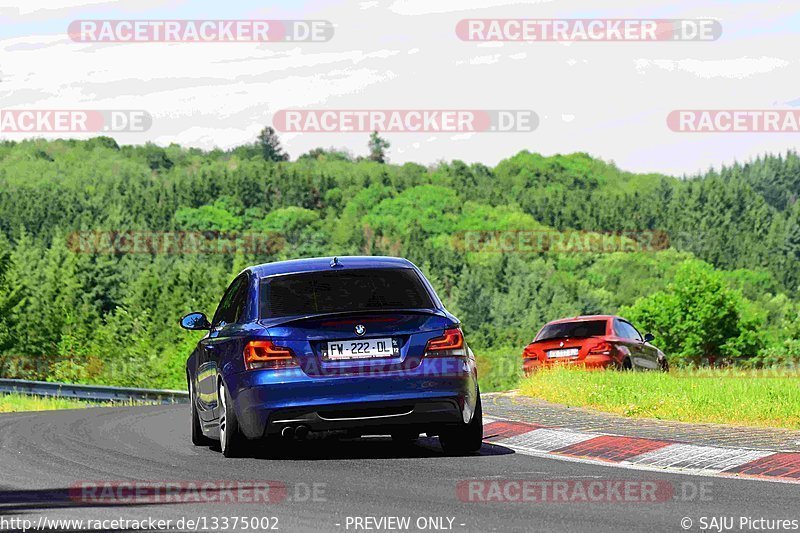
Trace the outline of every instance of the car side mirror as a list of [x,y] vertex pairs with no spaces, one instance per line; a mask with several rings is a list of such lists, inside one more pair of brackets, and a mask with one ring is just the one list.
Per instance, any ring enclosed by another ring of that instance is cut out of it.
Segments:
[[654,340],[655,339],[654,335],[650,333],[646,333],[644,336],[644,342],[647,343],[648,343]]
[[204,313],[194,312],[188,314],[181,318],[180,324],[182,328],[189,330],[207,330],[211,328],[211,325]]

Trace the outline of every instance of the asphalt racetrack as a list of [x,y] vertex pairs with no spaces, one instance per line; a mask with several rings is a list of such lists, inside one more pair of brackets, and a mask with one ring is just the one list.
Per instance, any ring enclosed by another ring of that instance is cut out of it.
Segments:
[[[397,445],[387,438],[350,439],[322,438],[293,443],[278,452],[255,451],[245,458],[227,459],[211,448],[192,446],[189,440],[188,405],[88,409],[0,415],[0,524],[4,530],[20,530],[24,519],[35,525],[44,519],[171,520],[171,530],[227,530],[246,531],[549,531],[701,531],[701,524],[733,524],[733,531],[754,529],[752,521],[741,527],[741,520],[800,520],[800,484],[699,476],[634,470],[518,454],[500,445],[485,444],[477,456],[445,457],[435,439],[422,438],[416,445]],[[269,480],[284,489],[280,501],[252,503],[241,497],[221,503],[208,494],[168,502],[116,496],[100,501],[85,498],[75,484],[101,482],[100,486],[175,482],[213,485],[235,480],[245,482]],[[658,489],[657,501],[643,501],[635,494],[620,501],[548,498],[552,501],[521,501],[513,481],[563,482],[570,492],[588,487],[591,482],[655,483]],[[86,531],[109,530],[124,524],[107,522],[100,529],[87,522],[60,528]],[[474,493],[464,489],[469,480],[483,480]],[[472,501],[490,495],[494,501]],[[243,527],[243,519],[251,519],[250,527]],[[234,529],[232,517],[240,517]],[[47,530],[57,529],[51,522]]]

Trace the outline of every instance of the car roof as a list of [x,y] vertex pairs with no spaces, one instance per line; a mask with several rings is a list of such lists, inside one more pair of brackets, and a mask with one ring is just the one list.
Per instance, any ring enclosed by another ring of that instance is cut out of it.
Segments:
[[[260,278],[283,274],[320,271],[328,271],[332,269],[333,256],[325,257],[298,259],[267,263],[250,267],[246,269]],[[342,270],[350,269],[379,268],[410,268],[414,270],[415,266],[408,260],[403,258],[383,256],[337,256],[336,260]]]
[[576,322],[598,320],[603,320],[605,321],[615,319],[627,320],[621,317],[614,315],[583,315],[579,316],[563,318],[551,321],[546,324]]

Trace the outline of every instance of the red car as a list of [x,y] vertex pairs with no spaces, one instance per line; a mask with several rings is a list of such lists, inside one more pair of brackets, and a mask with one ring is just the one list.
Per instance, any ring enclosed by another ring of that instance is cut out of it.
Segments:
[[539,368],[559,364],[581,364],[587,367],[629,369],[668,370],[668,363],[663,352],[649,343],[654,339],[654,335],[648,333],[642,336],[632,324],[622,317],[607,315],[592,315],[556,320],[548,323],[540,330],[536,337],[523,351],[523,368],[527,376]]

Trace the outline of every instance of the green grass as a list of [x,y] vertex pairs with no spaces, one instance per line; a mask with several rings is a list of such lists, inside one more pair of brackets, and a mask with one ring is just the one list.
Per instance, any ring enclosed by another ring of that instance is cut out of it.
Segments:
[[559,368],[539,372],[520,382],[521,394],[571,406],[588,407],[629,417],[650,418],[691,422],[723,423],[733,425],[800,429],[800,380],[797,371],[749,370],[674,370],[669,373],[651,372],[588,371],[580,369]]
[[0,395],[0,413],[6,413],[28,411],[38,411],[62,409],[80,408],[90,406],[95,404],[62,398],[41,398],[37,397],[13,394]]

